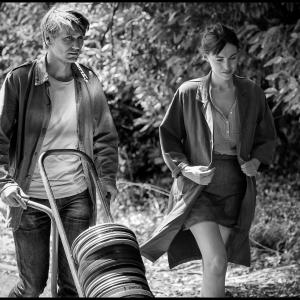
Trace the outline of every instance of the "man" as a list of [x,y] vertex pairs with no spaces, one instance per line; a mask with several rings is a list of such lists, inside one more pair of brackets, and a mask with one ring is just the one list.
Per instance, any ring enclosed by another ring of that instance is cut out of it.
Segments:
[[[44,213],[27,206],[23,198],[28,197],[33,201],[49,206],[49,202],[41,178],[37,161],[40,154],[49,149],[79,149],[89,155],[93,160],[102,183],[104,194],[109,201],[113,201],[117,195],[116,176],[118,164],[118,138],[111,114],[99,80],[93,71],[76,62],[83,44],[84,37],[89,27],[89,22],[82,14],[64,6],[58,7],[49,10],[42,20],[41,27],[46,54],[40,58],[11,70],[6,77],[0,92],[0,190],[1,200],[8,206],[9,212],[8,227],[12,228],[15,243],[17,263],[20,277],[19,281],[8,295],[12,297],[38,297],[44,290],[48,276],[49,256],[50,218]],[[77,236],[91,225],[95,224],[96,212],[95,188],[88,175],[88,168],[76,155],[49,156],[45,161],[45,167],[56,201],[70,246]],[[78,296],[61,242],[58,251],[58,296]]]

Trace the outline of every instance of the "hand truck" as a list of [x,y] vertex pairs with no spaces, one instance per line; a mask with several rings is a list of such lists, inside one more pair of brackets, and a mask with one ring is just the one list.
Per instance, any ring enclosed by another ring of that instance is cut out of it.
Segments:
[[80,284],[75,264],[72,255],[71,249],[67,239],[63,225],[56,205],[54,195],[52,190],[45,170],[44,163],[47,156],[54,155],[66,155],[72,154],[77,156],[87,162],[90,168],[89,170],[101,202],[104,208],[104,223],[113,223],[113,219],[108,205],[103,194],[100,179],[98,178],[96,169],[94,164],[90,157],[82,151],[73,149],[54,149],[43,152],[40,156],[38,162],[42,179],[49,201],[51,208],[32,201],[28,198],[24,198],[26,205],[44,212],[50,217],[51,221],[52,248],[51,255],[52,264],[51,271],[51,293],[52,297],[57,297],[57,275],[58,237],[60,237],[75,285],[79,297],[86,297]]

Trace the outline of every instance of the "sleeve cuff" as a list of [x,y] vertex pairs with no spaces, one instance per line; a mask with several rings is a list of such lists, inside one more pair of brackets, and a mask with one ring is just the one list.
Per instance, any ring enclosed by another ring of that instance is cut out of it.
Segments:
[[6,188],[13,186],[17,186],[19,185],[15,182],[8,182],[10,183],[6,183],[2,188],[0,191],[0,197],[2,193]]
[[177,167],[172,171],[172,176],[173,178],[177,178],[178,177],[182,170],[183,169],[187,166],[188,166],[188,164],[184,162],[180,162],[182,163],[179,163]]

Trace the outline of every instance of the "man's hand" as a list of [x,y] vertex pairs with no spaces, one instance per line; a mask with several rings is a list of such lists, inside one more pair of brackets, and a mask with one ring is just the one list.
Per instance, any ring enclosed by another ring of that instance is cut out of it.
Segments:
[[211,181],[213,177],[215,169],[216,168],[209,169],[205,166],[186,166],[181,172],[183,176],[187,177],[188,178],[196,183],[200,185],[208,185]]
[[259,159],[253,158],[252,159],[248,161],[242,165],[241,164],[241,169],[244,174],[251,177],[252,176],[256,176],[258,174],[257,170],[258,170],[260,163]]
[[1,198],[2,202],[9,206],[13,207],[17,207],[21,206],[24,209],[28,208],[27,207],[25,202],[23,198],[29,198],[29,196],[25,194],[22,190],[18,185],[14,184],[5,188],[1,193]]

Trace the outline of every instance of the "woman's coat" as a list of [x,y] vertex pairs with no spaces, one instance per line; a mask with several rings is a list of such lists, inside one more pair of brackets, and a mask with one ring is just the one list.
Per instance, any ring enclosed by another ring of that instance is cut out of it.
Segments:
[[[212,162],[213,142],[213,124],[209,91],[211,73],[201,78],[188,81],[182,84],[176,92],[159,129],[162,152],[165,162],[171,171],[174,181],[170,192],[168,213],[162,222],[156,229],[149,240],[141,246],[141,254],[153,262],[167,251],[170,269],[182,263],[201,258],[201,254],[194,238],[190,230],[182,231],[182,225],[194,202],[199,197],[204,186],[199,185],[181,175],[181,169],[188,165],[201,165],[209,167]],[[236,88],[240,133],[240,140],[237,146],[238,163],[242,164],[256,157],[263,165],[271,163],[276,143],[276,133],[272,116],[262,89],[252,81],[246,78],[234,76],[233,81]],[[242,202],[237,224],[233,229],[227,244],[228,261],[246,266],[250,266],[249,230],[254,217],[256,201],[256,182],[254,177],[247,177],[247,188]]]

